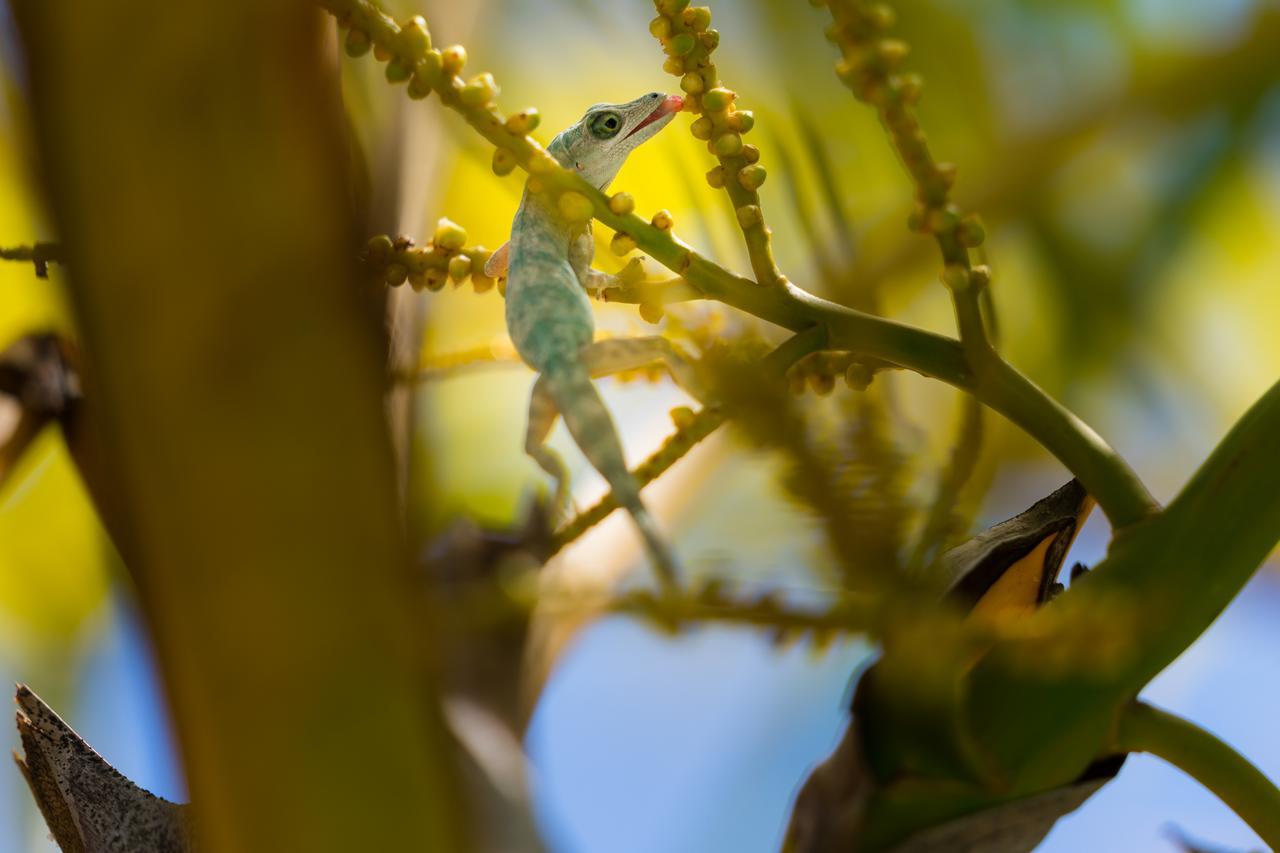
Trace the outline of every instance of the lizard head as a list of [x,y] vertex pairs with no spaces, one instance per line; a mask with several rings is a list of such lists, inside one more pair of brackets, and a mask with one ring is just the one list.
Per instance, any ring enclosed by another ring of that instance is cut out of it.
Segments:
[[598,104],[589,108],[581,120],[555,137],[547,148],[562,165],[576,171],[592,184],[604,191],[612,181],[630,153],[668,124],[684,103],[682,97],[653,92],[625,104]]

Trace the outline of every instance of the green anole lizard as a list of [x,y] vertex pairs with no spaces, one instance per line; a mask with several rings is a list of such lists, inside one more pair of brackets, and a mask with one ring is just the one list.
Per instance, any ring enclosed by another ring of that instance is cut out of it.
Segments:
[[[570,221],[547,195],[526,191],[513,222],[511,240],[485,265],[488,276],[499,277],[506,271],[506,318],[510,336],[521,358],[540,375],[532,391],[525,449],[556,482],[555,503],[558,512],[569,506],[568,473],[562,458],[545,444],[558,416],[562,418],[581,451],[609,484],[618,503],[628,511],[639,530],[659,578],[668,586],[676,580],[676,562],[640,497],[637,483],[627,467],[614,423],[590,379],[663,361],[677,383],[697,397],[697,382],[690,364],[662,336],[594,341],[594,322],[588,295],[618,283],[616,277],[593,269],[594,245],[589,224]],[[683,105],[682,97],[651,93],[624,104],[599,104],[591,107],[580,121],[556,136],[547,149],[563,167],[573,169],[602,191],[613,181],[629,153],[666,126]]]

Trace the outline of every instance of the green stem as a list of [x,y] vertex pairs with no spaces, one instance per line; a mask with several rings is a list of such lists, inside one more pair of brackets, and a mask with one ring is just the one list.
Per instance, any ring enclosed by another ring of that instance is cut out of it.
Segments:
[[1116,746],[1125,752],[1146,752],[1162,758],[1198,781],[1225,803],[1273,849],[1280,850],[1280,790],[1255,766],[1229,746],[1209,732],[1184,719],[1140,702],[1135,702],[1126,708],[1120,718]]

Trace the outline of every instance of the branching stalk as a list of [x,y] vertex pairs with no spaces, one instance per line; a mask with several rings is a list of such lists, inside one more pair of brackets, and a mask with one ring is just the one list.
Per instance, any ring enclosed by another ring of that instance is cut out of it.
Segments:
[[1120,718],[1115,747],[1122,751],[1151,753],[1179,768],[1211,791],[1229,807],[1274,850],[1280,850],[1280,789],[1253,764],[1211,733],[1184,719],[1141,702],[1135,702],[1126,708]]

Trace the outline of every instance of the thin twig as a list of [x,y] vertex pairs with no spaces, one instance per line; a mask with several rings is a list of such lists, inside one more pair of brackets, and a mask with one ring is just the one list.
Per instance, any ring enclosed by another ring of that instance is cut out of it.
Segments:
[[43,279],[48,277],[48,264],[53,263],[63,264],[64,256],[60,245],[52,242],[38,242],[31,245],[21,245],[9,248],[0,247],[0,260],[33,262],[36,276]]

